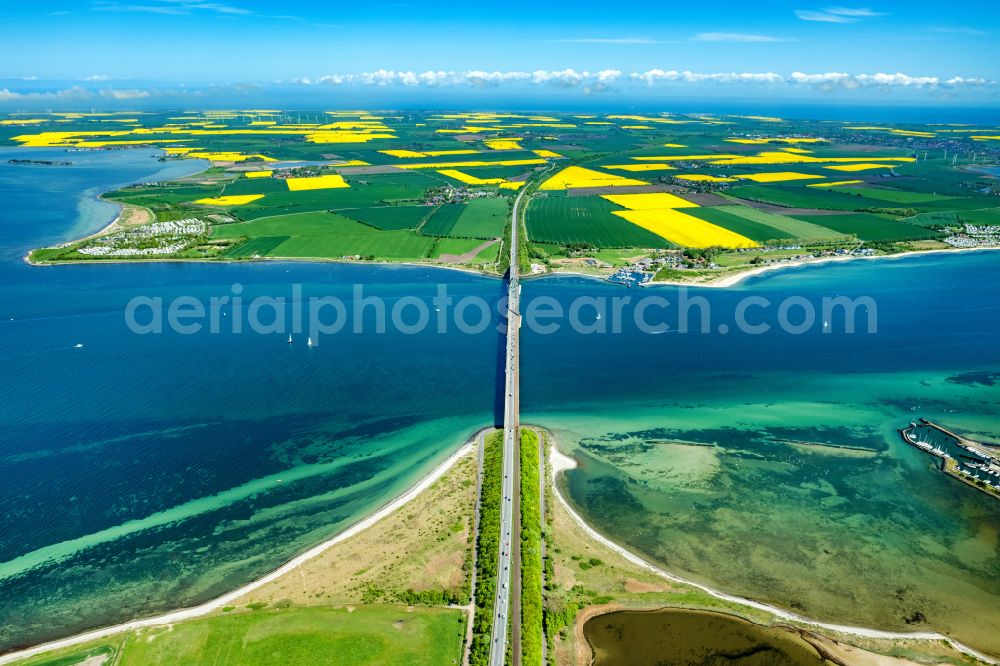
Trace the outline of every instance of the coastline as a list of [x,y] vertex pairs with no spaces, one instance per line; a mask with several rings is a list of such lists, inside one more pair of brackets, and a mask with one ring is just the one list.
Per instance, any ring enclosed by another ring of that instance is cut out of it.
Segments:
[[[408,261],[357,261],[333,258],[283,257],[263,257],[251,260],[227,260],[215,258],[171,258],[38,261],[32,260],[30,252],[22,258],[27,264],[37,267],[64,265],[138,264],[151,263],[215,263],[225,265],[264,263],[324,263],[389,267],[399,266],[417,268],[442,269],[495,279],[503,277],[495,273],[486,272],[467,267],[437,263]],[[909,258],[918,256],[955,254],[971,252],[988,252],[1000,250],[1000,246],[985,246],[987,247],[917,250],[888,255],[860,256],[835,256],[784,262],[731,272],[703,282],[668,280],[646,283],[642,288],[668,287],[683,287],[717,289],[732,288],[752,277],[781,270],[833,263],[840,263],[858,260],[885,260]],[[522,280],[537,280],[560,277],[578,277],[606,282],[606,276],[567,270],[521,276]],[[67,244],[89,239],[115,230],[117,219],[103,229],[87,237],[67,242]]]
[[179,609],[152,617],[134,620],[98,629],[1,655],[0,664],[6,664],[47,652],[103,638],[126,631],[145,627],[160,626],[204,616],[292,571],[304,563],[318,556],[333,546],[362,532],[405,506],[437,481],[460,460],[475,451],[475,443],[481,430],[477,430],[470,439],[411,487],[369,515],[334,536],[302,553],[271,572],[232,591],[194,607]]
[[[780,270],[831,263],[839,263],[857,260],[884,260],[910,258],[915,256],[954,254],[969,252],[987,252],[1000,250],[1000,246],[988,246],[986,247],[921,250],[910,251],[887,255],[861,256],[834,256],[783,262],[736,271],[716,277],[704,282],[669,280],[650,282],[641,286],[645,288],[654,288],[663,286],[674,287],[709,288],[713,289],[734,287],[751,277]],[[546,274],[531,276],[523,276],[522,279],[541,279],[568,276],[586,278],[602,281],[607,281],[603,276],[573,271],[554,271]]]
[[593,527],[572,507],[559,488],[557,480],[559,474],[577,466],[575,460],[559,451],[553,434],[549,431],[551,471],[550,481],[556,499],[574,521],[588,536],[633,564],[670,581],[694,587],[717,599],[768,613],[780,619],[832,632],[872,639],[905,640],[925,640],[944,641],[960,652],[988,664],[1000,664],[1000,660],[991,657],[938,632],[895,632],[817,621],[772,605],[747,598],[728,594],[668,572],[603,535]]

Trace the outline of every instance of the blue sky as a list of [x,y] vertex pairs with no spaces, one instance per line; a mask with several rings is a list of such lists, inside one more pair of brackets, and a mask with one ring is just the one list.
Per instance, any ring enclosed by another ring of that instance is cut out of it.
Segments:
[[[321,3],[241,0],[37,0],[4,4],[0,10],[0,91],[0,101],[26,102],[69,90],[106,90],[165,95],[211,86],[230,92],[244,86],[315,88],[329,94],[331,88],[441,89],[543,90],[552,95],[657,95],[702,96],[778,95],[796,98],[853,98],[884,97],[998,104],[1000,73],[1000,2],[893,2],[853,3],[770,0],[731,2],[601,2],[556,0],[492,2],[400,2],[327,0]],[[463,76],[465,72],[482,70],[493,78]],[[428,71],[450,73],[414,77]]]

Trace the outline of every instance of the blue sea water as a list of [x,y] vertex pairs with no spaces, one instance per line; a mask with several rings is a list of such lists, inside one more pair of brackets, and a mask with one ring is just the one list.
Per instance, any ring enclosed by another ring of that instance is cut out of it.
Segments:
[[[165,172],[149,152],[75,153],[32,151],[32,159],[72,160],[73,167],[9,165],[10,151],[0,150],[0,375],[2,379],[0,465],[0,597],[0,650],[89,627],[203,600],[260,575],[362,517],[409,486],[479,428],[493,423],[500,336],[492,327],[477,335],[342,335],[307,349],[304,334],[289,346],[284,335],[236,334],[229,325],[216,335],[135,335],[126,325],[123,313],[130,298],[221,297],[240,284],[247,302],[256,295],[290,297],[289,284],[301,283],[304,299],[314,294],[350,297],[354,283],[391,303],[405,295],[431,296],[435,286],[428,269],[305,264],[150,264],[30,266],[21,260],[30,248],[94,232],[112,220],[116,207],[92,200],[92,195],[131,182],[189,174],[202,168],[196,163],[175,163]],[[435,271],[456,297],[473,294],[494,302],[500,294],[501,282],[450,271]]]
[[[158,163],[150,152],[74,153],[31,151],[35,159],[72,160],[71,167],[9,165],[10,150],[0,149],[0,503],[0,651],[209,598],[269,570],[370,512],[412,483],[477,429],[496,421],[502,339],[494,327],[476,333],[335,335],[312,349],[281,334],[217,333],[136,335],[125,325],[125,305],[136,296],[170,299],[232,295],[238,282],[244,298],[290,295],[290,285],[301,284],[303,297],[335,295],[350,303],[355,283],[393,303],[414,295],[427,302],[444,283],[454,297],[476,296],[495,304],[503,289],[499,280],[428,268],[289,263],[212,264],[166,263],[32,267],[21,261],[28,249],[99,230],[116,212],[92,196],[125,183],[192,174],[199,167],[189,162]],[[1000,443],[1000,258],[992,252],[798,268],[751,279],[734,290],[691,290],[710,303],[711,333],[643,333],[626,319],[620,334],[523,331],[522,419],[550,427],[581,465],[563,481],[570,501],[601,530],[676,572],[825,619],[896,628],[919,610],[930,625],[1000,654],[1000,627],[1000,504],[941,475],[922,454],[899,443],[894,429],[924,415],[990,442]],[[836,295],[871,296],[878,305],[878,333],[842,335],[840,317],[800,335],[721,333],[743,297],[819,299]],[[682,297],[676,288],[629,290],[578,277],[525,281],[525,306],[544,295],[567,307],[577,298],[659,295],[675,303]],[[224,308],[227,322],[246,308]]]

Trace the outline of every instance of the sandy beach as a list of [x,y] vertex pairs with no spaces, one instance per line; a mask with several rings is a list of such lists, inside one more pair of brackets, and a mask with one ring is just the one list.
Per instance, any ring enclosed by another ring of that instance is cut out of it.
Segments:
[[472,453],[478,432],[473,438],[448,457],[415,485],[389,502],[372,514],[331,538],[308,550],[265,576],[226,594],[197,606],[99,629],[0,656],[0,664],[9,663],[35,655],[92,641],[126,631],[147,627],[160,626],[204,616],[277,579],[324,552],[333,546],[362,532],[406,505],[437,481],[462,458]]

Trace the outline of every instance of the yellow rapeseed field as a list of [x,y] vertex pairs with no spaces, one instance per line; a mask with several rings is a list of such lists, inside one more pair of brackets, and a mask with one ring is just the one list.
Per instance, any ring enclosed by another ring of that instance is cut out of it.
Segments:
[[677,175],[676,178],[683,180],[695,182],[733,182],[737,180],[736,178],[724,177],[719,177],[710,175],[698,174],[687,174],[683,175]]
[[203,158],[213,162],[240,162],[252,158],[257,158],[265,162],[275,162],[278,160],[262,155],[249,155],[238,152],[220,152],[198,151],[194,151],[186,154],[187,157]]
[[825,183],[820,183],[810,184],[806,187],[819,188],[828,188],[832,187],[852,185],[857,184],[862,184],[865,182],[861,180],[849,180],[845,181],[840,181]]
[[522,148],[518,139],[490,139],[484,141],[484,144],[491,149],[496,150],[521,150]]
[[739,159],[744,156],[732,154],[699,154],[697,155],[682,155],[660,156],[650,156],[634,157],[630,159],[638,161],[691,161],[710,160],[733,159]]
[[895,168],[896,165],[890,164],[860,163],[855,164],[848,164],[823,167],[830,170],[849,172],[863,171],[883,168],[888,169]]
[[608,165],[602,165],[603,168],[629,171],[633,172],[650,171],[675,170],[675,167],[666,164],[648,163],[646,164],[630,164]]
[[337,189],[350,187],[341,175],[323,175],[321,176],[311,177],[289,178],[286,181],[289,191],[300,191],[322,189]]
[[823,161],[807,155],[782,151],[764,151],[755,156],[743,156],[736,158],[728,158],[712,160],[711,163],[717,165],[767,165],[778,164],[811,163]]
[[562,158],[562,155],[553,151],[545,149],[538,149],[533,151],[537,156],[544,158]]
[[197,204],[215,206],[233,206],[244,205],[260,199],[265,196],[261,194],[251,194],[249,195],[231,195],[200,199],[193,202]]
[[476,154],[481,151],[470,149],[449,150],[437,151],[415,151],[403,149],[391,149],[389,150],[379,150],[377,152],[399,158],[421,158],[452,155]]
[[659,210],[636,210],[614,211],[615,215],[619,216],[671,242],[681,246],[700,248],[716,246],[731,248],[749,248],[759,246],[753,240],[674,209],[661,209]]
[[616,195],[601,195],[605,199],[621,206],[633,210],[650,210],[684,208],[698,208],[697,204],[688,201],[672,194],[664,192],[657,192],[653,193],[626,194]]
[[767,183],[814,179],[823,179],[825,176],[805,174],[794,172],[773,172],[769,173],[761,173],[738,175],[737,178],[748,179],[760,183]]
[[460,181],[466,184],[475,185],[499,185],[507,181],[502,178],[494,178],[482,179],[458,170],[448,169],[441,169],[438,173]]
[[271,177],[274,171],[250,171],[245,173],[245,177],[253,179],[254,178],[264,178]]
[[438,169],[476,167],[505,166],[518,166],[541,165],[546,163],[544,159],[538,158],[536,159],[508,160],[492,161],[462,161],[450,162],[414,163],[393,165],[405,169],[421,169],[425,168]]
[[576,188],[631,186],[639,186],[649,184],[644,181],[624,177],[575,166],[571,166],[564,169],[544,182],[540,187],[541,190],[562,190]]
[[403,149],[387,149],[376,151],[380,153],[399,158],[421,158],[428,157],[427,153]]

